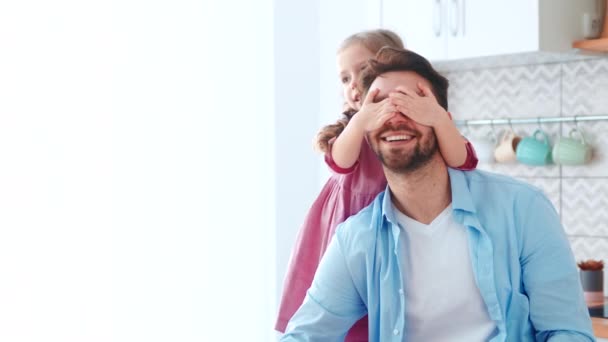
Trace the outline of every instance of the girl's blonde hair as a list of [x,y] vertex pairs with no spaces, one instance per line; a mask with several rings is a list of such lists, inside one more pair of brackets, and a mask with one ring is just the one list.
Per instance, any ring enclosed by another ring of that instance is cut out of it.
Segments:
[[[346,38],[339,47],[337,53],[339,53],[353,45],[360,44],[375,55],[381,48],[387,46],[394,48],[403,49],[404,47],[402,40],[395,32],[384,29],[377,29],[359,32]],[[335,123],[322,127],[316,136],[314,144],[316,150],[326,153],[329,149],[329,141],[338,136],[344,129],[352,117],[356,112],[355,108],[350,108],[345,104],[342,118]]]

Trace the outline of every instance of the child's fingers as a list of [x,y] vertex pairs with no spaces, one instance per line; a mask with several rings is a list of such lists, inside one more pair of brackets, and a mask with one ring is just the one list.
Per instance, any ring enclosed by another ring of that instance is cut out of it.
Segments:
[[435,99],[435,97],[431,89],[425,85],[421,82],[418,82],[417,84],[419,89],[421,90],[425,97],[429,97]]
[[398,112],[405,113],[409,112],[409,107],[406,105],[396,104],[392,104],[391,108],[390,108],[389,112],[393,113]]
[[395,112],[388,112],[379,116],[376,121],[377,125],[377,127],[381,127],[391,118],[395,115]]
[[402,86],[398,86],[396,89],[398,93],[401,93],[414,98],[420,96],[414,91],[409,89],[409,88]]
[[396,111],[405,115],[409,115],[410,113],[410,111],[408,107],[400,105],[396,105],[395,107]]
[[393,97],[393,95],[388,98],[390,98],[390,102],[395,105],[409,106],[412,99],[411,97],[406,96],[402,94],[395,94]]
[[367,94],[364,100],[364,104],[374,103],[375,98],[376,96],[379,92],[379,88],[375,88]]

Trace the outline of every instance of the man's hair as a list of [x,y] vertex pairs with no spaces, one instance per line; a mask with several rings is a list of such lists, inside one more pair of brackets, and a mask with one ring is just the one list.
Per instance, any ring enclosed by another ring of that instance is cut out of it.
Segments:
[[363,94],[367,94],[371,85],[375,79],[383,74],[393,71],[409,71],[414,72],[431,83],[431,89],[440,105],[447,111],[448,107],[447,93],[449,84],[448,80],[434,69],[429,61],[413,51],[388,47],[384,47],[378,51],[375,58],[369,60],[366,67],[361,76],[361,85]]

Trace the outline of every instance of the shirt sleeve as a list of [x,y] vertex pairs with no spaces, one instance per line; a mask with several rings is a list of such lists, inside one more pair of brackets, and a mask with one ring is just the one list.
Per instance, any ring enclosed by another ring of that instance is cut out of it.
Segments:
[[366,314],[367,310],[356,288],[347,265],[337,234],[330,244],[320,264],[312,284],[302,305],[291,319],[281,340],[285,342],[290,341],[317,341],[322,342],[343,341],[350,327]]
[[520,209],[523,214],[521,225],[521,246],[520,261],[522,269],[523,286],[529,301],[529,317],[536,331],[536,340],[541,341],[594,341],[590,317],[584,299],[577,268],[569,243],[554,207],[544,195],[536,193],[526,205]]
[[475,169],[478,163],[478,158],[477,158],[475,150],[472,144],[467,140],[465,146],[467,153],[465,161],[462,165],[456,168],[456,169],[464,171],[470,171]]

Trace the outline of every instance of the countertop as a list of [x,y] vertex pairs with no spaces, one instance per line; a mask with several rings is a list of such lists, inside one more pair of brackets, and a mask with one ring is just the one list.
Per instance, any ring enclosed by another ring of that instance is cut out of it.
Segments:
[[[603,339],[598,339],[598,341],[608,341],[608,340],[603,340],[604,338],[608,338],[608,319],[596,317],[591,317],[594,334],[597,337]],[[608,297],[606,297],[603,302],[587,302],[588,307],[591,307],[608,305]]]

